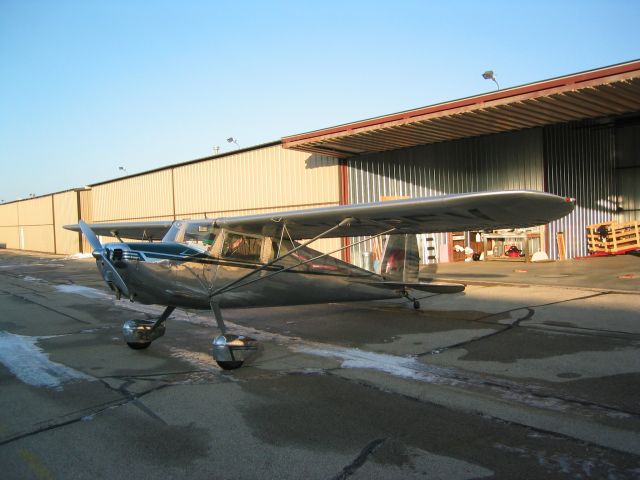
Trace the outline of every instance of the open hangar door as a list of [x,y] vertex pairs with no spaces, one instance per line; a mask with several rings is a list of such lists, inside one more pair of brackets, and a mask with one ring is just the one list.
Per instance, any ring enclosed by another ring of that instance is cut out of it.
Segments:
[[[387,197],[433,197],[441,195],[480,191],[515,189],[544,190],[543,133],[541,128],[469,138],[347,158],[349,186],[349,203],[361,203],[376,202]],[[478,243],[475,233],[457,232],[455,236],[448,232],[420,235],[421,263],[433,263],[445,260],[464,259],[465,255],[455,251],[453,243],[466,246],[473,245],[478,250]],[[363,259],[380,251],[379,247],[370,242],[365,242],[351,248],[351,262],[363,266]]]
[[[636,220],[640,215],[640,122],[609,119],[605,121],[583,121],[483,136],[352,157],[347,159],[349,186],[349,203],[375,202],[389,196],[401,197],[432,196],[478,191],[513,189],[526,189],[544,191],[577,199],[576,211],[566,217],[532,232],[517,246],[522,250],[524,240],[529,253],[544,251],[553,259],[561,258],[555,235],[560,232],[564,233],[566,258],[573,258],[588,255],[585,226],[607,222]],[[463,260],[469,257],[469,248],[480,254],[485,247],[477,232],[449,232],[422,235],[419,241],[422,263]],[[381,246],[367,241],[351,248],[351,262],[364,267],[365,259],[373,265]]]

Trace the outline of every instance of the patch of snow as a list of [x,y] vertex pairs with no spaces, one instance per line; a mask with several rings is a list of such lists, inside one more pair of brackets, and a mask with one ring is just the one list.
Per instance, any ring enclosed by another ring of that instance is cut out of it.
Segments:
[[76,285],[62,284],[64,285],[55,285],[54,288],[58,291],[65,293],[70,293],[80,295],[89,298],[97,299],[98,298],[111,298],[111,295],[101,290],[84,286]]
[[71,259],[69,260],[80,259],[93,258],[93,255],[90,253],[78,253],[64,257],[65,260]]
[[213,372],[219,370],[215,362],[210,354],[199,352],[195,352],[183,349],[175,348],[171,348],[171,356],[177,359],[185,361],[197,368],[206,371]]
[[43,282],[43,280],[35,277],[29,276],[24,276],[23,275],[22,280],[29,282],[39,283]]
[[46,353],[36,345],[39,339],[49,337],[32,337],[12,334],[4,331],[0,333],[0,363],[4,364],[18,379],[27,384],[38,387],[45,387],[62,391],[62,383],[83,380],[91,381],[95,378],[61,364],[51,361]]
[[342,359],[342,368],[354,368],[378,370],[398,377],[411,379],[431,383],[459,383],[451,377],[454,372],[446,372],[442,368],[425,365],[413,358],[365,351],[354,348],[333,347],[328,345],[321,347],[314,347],[306,345],[295,345],[294,349],[299,352],[319,356]]

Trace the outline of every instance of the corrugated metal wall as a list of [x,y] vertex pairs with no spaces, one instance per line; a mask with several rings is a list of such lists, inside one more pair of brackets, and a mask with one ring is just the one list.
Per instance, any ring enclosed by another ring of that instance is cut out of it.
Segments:
[[620,126],[616,131],[616,173],[617,205],[619,209],[617,217],[617,221],[624,222],[640,220],[640,126],[637,122]]
[[172,191],[172,169],[168,169],[143,175],[114,180],[108,183],[99,184],[92,187],[92,205],[91,214],[93,222],[131,221],[164,220],[174,218]]
[[0,243],[6,244],[6,248],[16,249],[20,248],[19,241],[19,230],[18,207],[18,202],[6,204],[0,205]]
[[48,252],[55,252],[55,242],[53,224],[53,208],[51,195],[35,198],[18,202],[19,234],[19,241],[20,249],[33,251]]
[[[436,196],[446,194],[503,189],[523,189],[543,190],[544,182],[542,128],[516,132],[472,138],[356,157],[348,161],[349,195],[350,203],[362,203],[379,201],[381,196]],[[352,262],[361,265],[362,253],[372,249],[372,244],[364,243],[352,248],[351,256]],[[444,244],[444,235],[435,235],[437,245]]]
[[[336,158],[283,149],[280,144],[272,146],[176,167],[174,171],[175,205],[176,218],[186,218],[236,216],[270,212],[338,205],[340,201],[339,166]],[[326,239],[316,243],[311,247],[324,252],[332,251],[340,247],[340,239]]]
[[178,217],[206,216],[213,218],[218,216],[239,215],[289,209],[306,208],[317,206],[335,205],[339,203],[339,179],[338,162],[335,158],[284,149],[279,145],[273,146],[177,167],[174,170],[175,194],[175,212]]
[[[62,253],[74,253],[78,251],[78,235],[62,229],[63,224],[76,223],[79,217],[88,222],[142,221],[239,215],[336,205],[340,203],[339,165],[336,158],[283,149],[279,143],[218,157],[95,185],[88,191],[70,191],[12,203],[0,206],[0,242],[5,242],[9,248]],[[325,252],[340,248],[339,239],[328,239],[312,246]],[[91,248],[84,239],[83,252],[90,252]]]
[[[551,225],[548,250],[552,259],[557,257],[555,232],[565,231],[568,257],[586,255],[584,225],[617,219],[621,221],[640,218],[640,125],[628,122],[619,126],[576,123],[473,138],[357,157],[348,160],[349,204],[379,201],[381,196],[430,196],[471,191],[522,188],[547,191],[578,199],[578,207],[572,215]],[[89,222],[121,221],[228,216],[335,205],[340,203],[339,165],[334,158],[283,149],[279,144],[196,162],[93,186],[92,191],[80,191],[80,217]],[[66,223],[76,223],[78,206],[76,191],[61,193],[0,205],[0,241],[10,248],[63,253],[74,253],[74,234],[60,228]],[[362,264],[362,251],[372,251],[372,244],[365,244],[351,248],[352,262]],[[339,240],[332,239],[321,242],[319,249],[327,251],[339,248]],[[444,243],[444,235],[436,235],[439,244]],[[83,241],[84,252],[90,251],[90,245]]]
[[568,258],[587,255],[586,233],[585,229],[586,225],[615,220],[615,186],[614,182],[615,154],[615,128],[611,125],[598,125],[583,123],[550,126],[544,129],[544,137],[546,172],[546,190],[552,193],[577,199],[575,210],[570,215],[549,224],[549,258],[558,258],[556,239],[557,232],[564,232]]
[[70,254],[78,252],[79,248],[79,237],[77,233],[70,232],[62,228],[63,224],[78,223],[78,193],[74,191],[69,191],[13,202],[8,204],[0,205],[0,243],[6,243],[8,248],[49,253]]
[[62,254],[73,254],[78,252],[79,248],[79,234],[64,229],[63,225],[77,223],[79,217],[78,212],[78,192],[74,191],[69,191],[53,195],[53,207],[55,215],[54,221],[55,237],[55,253]]

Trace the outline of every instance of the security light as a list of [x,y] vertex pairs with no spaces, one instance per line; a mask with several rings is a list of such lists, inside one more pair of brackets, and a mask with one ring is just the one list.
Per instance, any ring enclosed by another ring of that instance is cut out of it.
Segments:
[[238,148],[239,148],[239,145],[236,138],[232,137],[228,137],[230,138],[227,138],[227,142],[231,143],[235,143]]
[[487,70],[489,71],[485,71],[482,75],[485,80],[489,79],[495,82],[499,90],[500,88],[498,83],[494,76],[494,72],[491,70]]

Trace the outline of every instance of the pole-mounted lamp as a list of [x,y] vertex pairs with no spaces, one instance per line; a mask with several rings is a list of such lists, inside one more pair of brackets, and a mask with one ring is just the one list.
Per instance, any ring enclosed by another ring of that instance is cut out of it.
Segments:
[[491,80],[495,82],[497,86],[497,87],[499,91],[500,87],[494,75],[494,72],[491,70],[487,70],[489,71],[485,71],[482,75],[485,80]]

